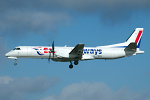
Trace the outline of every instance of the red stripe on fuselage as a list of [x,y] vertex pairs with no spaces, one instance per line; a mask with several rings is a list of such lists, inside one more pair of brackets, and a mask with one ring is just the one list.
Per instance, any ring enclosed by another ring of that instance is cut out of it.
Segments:
[[141,36],[142,32],[143,31],[139,31],[139,32],[135,41],[135,43],[139,43],[138,42]]

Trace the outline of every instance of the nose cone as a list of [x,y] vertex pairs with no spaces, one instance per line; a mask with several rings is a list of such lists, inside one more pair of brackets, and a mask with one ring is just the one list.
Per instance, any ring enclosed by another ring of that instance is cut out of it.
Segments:
[[9,57],[9,52],[4,55],[7,57]]
[[10,57],[12,53],[10,52],[9,52],[5,54],[6,57]]

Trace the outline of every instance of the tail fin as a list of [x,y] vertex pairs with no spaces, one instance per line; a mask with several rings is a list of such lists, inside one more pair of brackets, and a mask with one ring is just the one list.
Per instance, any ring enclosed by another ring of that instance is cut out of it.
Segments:
[[129,44],[135,42],[137,44],[137,48],[141,47],[140,46],[141,39],[143,32],[143,28],[136,28],[135,30],[127,40],[126,42]]
[[143,28],[136,28],[135,30],[127,40],[126,43],[129,45],[124,49],[126,53],[126,56],[131,56],[132,55],[144,53],[144,51],[140,51],[140,48],[139,50],[140,46],[141,39],[143,32]]

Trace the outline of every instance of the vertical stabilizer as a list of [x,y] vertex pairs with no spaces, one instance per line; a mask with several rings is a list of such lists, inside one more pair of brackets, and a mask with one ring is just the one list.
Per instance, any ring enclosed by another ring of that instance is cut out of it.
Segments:
[[143,32],[143,28],[136,28],[135,30],[127,40],[126,42],[129,44],[134,42],[137,43],[137,48],[141,47],[140,46],[141,39]]

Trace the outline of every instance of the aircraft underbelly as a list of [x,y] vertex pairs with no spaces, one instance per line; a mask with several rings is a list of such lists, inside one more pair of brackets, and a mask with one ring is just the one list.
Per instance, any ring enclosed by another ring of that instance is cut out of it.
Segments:
[[53,61],[64,62],[74,61],[76,59],[66,58],[62,58],[64,59],[60,58],[53,58],[55,59],[52,58]]
[[124,50],[111,50],[107,51],[103,51],[101,58],[102,59],[115,59],[125,57],[125,53]]

